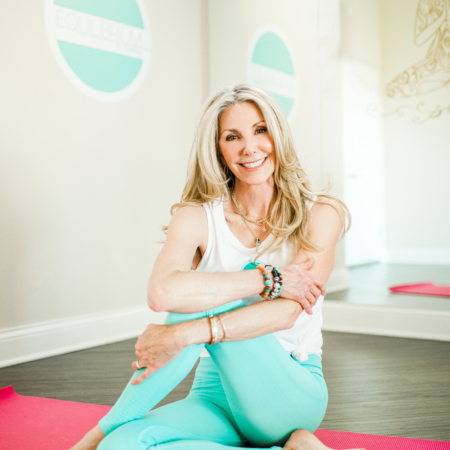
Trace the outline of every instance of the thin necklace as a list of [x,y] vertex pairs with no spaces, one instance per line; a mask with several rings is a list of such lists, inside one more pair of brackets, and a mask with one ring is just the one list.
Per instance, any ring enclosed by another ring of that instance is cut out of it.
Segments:
[[257,252],[259,248],[259,246],[261,243],[261,242],[260,238],[264,235],[267,230],[263,227],[262,230],[263,230],[259,236],[257,238],[250,228],[248,224],[242,216],[242,219],[245,224],[253,236],[255,240],[255,244],[256,250]]
[[242,218],[245,222],[249,222],[257,225],[260,226],[263,233],[267,231],[267,228],[263,225],[260,224],[266,222],[270,215],[262,219],[256,221],[247,217],[241,210],[238,205],[234,197],[233,193],[231,193],[231,198],[236,209],[238,213]]

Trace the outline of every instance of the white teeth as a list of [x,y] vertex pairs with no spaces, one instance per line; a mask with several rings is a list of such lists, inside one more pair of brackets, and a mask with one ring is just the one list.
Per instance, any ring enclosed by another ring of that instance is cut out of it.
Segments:
[[265,160],[265,158],[264,158],[260,160],[252,163],[242,164],[244,167],[249,168],[254,168],[260,166]]

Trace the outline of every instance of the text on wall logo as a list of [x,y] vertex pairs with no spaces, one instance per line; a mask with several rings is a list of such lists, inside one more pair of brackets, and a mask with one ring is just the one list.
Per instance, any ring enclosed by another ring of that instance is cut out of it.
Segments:
[[272,26],[264,26],[258,30],[253,37],[250,46],[247,67],[247,75],[249,82],[261,87],[269,93],[278,103],[288,119],[291,123],[297,107],[299,91],[299,86],[298,71],[296,67],[294,56],[288,41],[281,31]]
[[52,51],[61,69],[69,80],[83,93],[96,100],[108,102],[120,101],[129,97],[138,89],[145,77],[150,61],[151,38],[149,21],[142,0],[46,0],[45,9],[45,18],[47,34]]

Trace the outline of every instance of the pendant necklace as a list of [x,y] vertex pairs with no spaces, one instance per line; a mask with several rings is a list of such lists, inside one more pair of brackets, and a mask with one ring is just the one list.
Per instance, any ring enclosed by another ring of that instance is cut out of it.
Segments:
[[[258,251],[258,248],[261,243],[261,238],[268,230],[265,224],[264,224],[270,216],[270,215],[262,219],[258,220],[254,220],[248,217],[242,212],[237,203],[234,197],[233,193],[231,193],[231,198],[236,209],[238,213],[241,217],[243,221],[255,239],[255,243],[256,251]],[[257,237],[252,231],[247,222],[252,223],[261,227],[261,234]]]
[[257,238],[250,228],[248,224],[242,216],[242,219],[245,224],[255,239],[255,244],[256,250],[258,253],[259,246],[261,243],[261,242],[260,238],[264,235],[267,230],[263,225],[262,230],[262,231],[260,235]]

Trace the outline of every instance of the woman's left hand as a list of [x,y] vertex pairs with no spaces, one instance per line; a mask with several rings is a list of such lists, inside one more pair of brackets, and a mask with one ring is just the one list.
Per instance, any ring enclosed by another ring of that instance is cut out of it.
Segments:
[[133,386],[140,383],[145,379],[168,364],[179,356],[186,346],[184,343],[184,338],[178,325],[165,325],[149,324],[143,334],[139,337],[135,346],[136,354],[138,361],[132,363],[133,370],[138,370],[146,367],[146,370],[130,382]]

